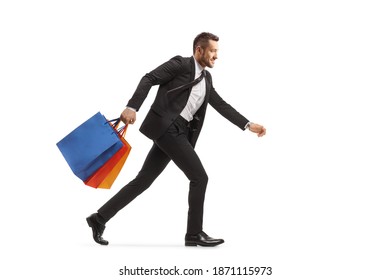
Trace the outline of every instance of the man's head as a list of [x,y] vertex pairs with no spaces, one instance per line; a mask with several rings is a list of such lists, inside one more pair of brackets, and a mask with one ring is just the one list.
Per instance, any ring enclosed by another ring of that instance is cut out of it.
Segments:
[[219,37],[211,33],[204,32],[196,36],[193,43],[193,52],[195,58],[201,66],[205,68],[206,66],[210,68],[214,67],[215,60],[217,59],[218,45]]

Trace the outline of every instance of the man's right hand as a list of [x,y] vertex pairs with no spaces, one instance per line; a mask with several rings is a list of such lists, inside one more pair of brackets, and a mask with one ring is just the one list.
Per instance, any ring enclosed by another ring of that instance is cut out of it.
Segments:
[[134,124],[134,123],[136,120],[136,112],[133,110],[127,107],[128,108],[125,108],[120,117],[121,121],[126,124]]

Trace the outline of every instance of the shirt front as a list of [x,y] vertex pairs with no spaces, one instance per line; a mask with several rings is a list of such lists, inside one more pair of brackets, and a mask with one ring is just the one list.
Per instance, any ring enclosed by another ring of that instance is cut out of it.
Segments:
[[[190,95],[187,103],[185,107],[181,113],[180,114],[182,117],[188,121],[192,120],[194,115],[204,102],[206,91],[206,85],[205,76],[201,81],[192,87]],[[195,79],[199,77],[204,69],[196,60],[194,57],[195,65]]]

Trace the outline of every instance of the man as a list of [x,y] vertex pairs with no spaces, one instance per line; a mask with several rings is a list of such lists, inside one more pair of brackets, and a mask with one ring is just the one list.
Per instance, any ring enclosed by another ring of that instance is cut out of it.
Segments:
[[154,142],[137,177],[125,186],[96,212],[87,218],[88,225],[92,228],[94,241],[102,245],[107,245],[108,241],[104,240],[102,236],[106,223],[119,211],[150,186],[171,160],[181,169],[190,181],[189,186],[187,232],[185,236],[185,246],[215,246],[223,243],[224,239],[215,239],[207,235],[203,230],[203,209],[205,193],[208,180],[207,174],[194,148],[203,124],[208,103],[217,110],[220,114],[243,130],[248,129],[261,137],[267,132],[263,126],[250,122],[222,99],[214,89],[210,73],[204,69],[207,67],[213,68],[217,58],[219,38],[215,35],[205,32],[198,35],[193,41],[193,56],[186,58],[179,56],[174,57],[144,76],[141,80],[135,92],[121,115],[121,120],[126,124],[133,124],[136,120],[136,113],[140,108],[152,86],[159,85],[158,92],[149,112],[139,130]]

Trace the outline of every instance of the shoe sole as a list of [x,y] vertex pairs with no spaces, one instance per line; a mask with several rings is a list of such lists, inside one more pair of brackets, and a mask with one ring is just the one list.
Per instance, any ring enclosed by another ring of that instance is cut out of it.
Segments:
[[213,244],[202,243],[192,242],[185,242],[185,246],[193,247],[193,246],[197,247],[195,246],[208,247],[214,247],[224,243],[224,242],[217,243]]

